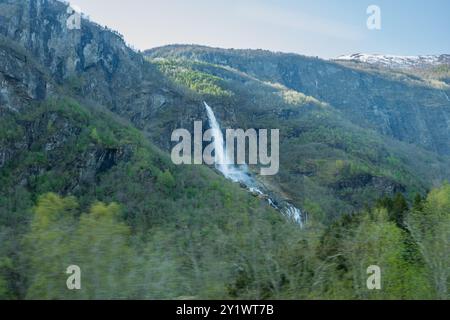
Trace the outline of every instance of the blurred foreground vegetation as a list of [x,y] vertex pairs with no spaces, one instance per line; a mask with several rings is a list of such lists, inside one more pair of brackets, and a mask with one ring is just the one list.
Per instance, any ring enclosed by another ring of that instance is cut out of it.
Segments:
[[[450,185],[446,184],[441,188],[433,190],[424,200],[418,196],[410,207],[401,195],[380,200],[376,207],[356,215],[343,217],[328,228],[312,223],[302,229],[285,221],[257,213],[242,215],[239,220],[209,212],[208,216],[192,213],[173,226],[156,226],[145,232],[135,232],[121,217],[121,205],[96,202],[84,213],[74,197],[61,197],[52,193],[41,196],[33,210],[33,217],[29,228],[15,244],[8,236],[8,229],[1,229],[2,245],[0,259],[0,298],[55,299],[163,299],[175,299],[185,297],[204,299],[230,298],[255,299],[448,299],[449,272],[450,214]],[[74,264],[80,266],[82,273],[82,290],[69,291],[66,287],[66,267]],[[367,268],[371,265],[378,265],[381,269],[382,289],[371,291],[366,288]]]

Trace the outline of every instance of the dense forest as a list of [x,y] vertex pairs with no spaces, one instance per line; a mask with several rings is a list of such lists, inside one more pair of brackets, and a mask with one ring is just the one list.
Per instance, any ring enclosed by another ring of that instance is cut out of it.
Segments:
[[[32,211],[31,223],[22,235],[12,237],[8,228],[1,228],[2,245],[0,260],[0,297],[4,299],[26,298],[33,299],[107,299],[111,298],[162,299],[196,298],[201,299],[448,299],[449,272],[450,202],[450,185],[446,184],[441,188],[432,190],[425,199],[418,196],[410,206],[400,194],[393,198],[380,199],[376,207],[356,215],[344,216],[332,225],[325,227],[312,221],[303,229],[276,218],[264,216],[259,212],[240,212],[240,220],[236,221],[232,215],[203,215],[194,210],[178,217],[178,225],[156,225],[145,231],[135,231],[125,222],[120,204],[96,202],[84,211],[75,197],[61,197],[53,193],[41,195]],[[65,286],[65,269],[72,264],[80,265],[82,272],[83,291],[69,291]],[[366,286],[367,268],[371,265],[378,265],[381,269],[382,290],[368,290]]]

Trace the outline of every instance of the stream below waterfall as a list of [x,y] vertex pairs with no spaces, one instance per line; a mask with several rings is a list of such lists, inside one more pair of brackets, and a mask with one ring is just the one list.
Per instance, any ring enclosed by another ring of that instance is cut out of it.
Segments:
[[235,162],[228,159],[228,154],[225,147],[225,143],[222,131],[219,123],[211,107],[205,102],[204,103],[207,113],[209,125],[213,131],[215,155],[215,168],[222,173],[224,177],[234,182],[239,183],[254,195],[267,200],[270,205],[289,219],[302,226],[307,220],[306,213],[304,216],[301,210],[285,200],[278,200],[273,196],[269,196],[269,190],[261,183],[255,179],[249,171],[247,165],[240,165],[228,164]]

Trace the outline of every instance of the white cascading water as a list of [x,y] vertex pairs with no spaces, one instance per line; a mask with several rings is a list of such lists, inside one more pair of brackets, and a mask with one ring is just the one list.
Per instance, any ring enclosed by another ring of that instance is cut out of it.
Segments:
[[208,104],[205,101],[204,103],[207,113],[210,126],[213,131],[214,142],[215,156],[215,165],[216,169],[220,171],[226,178],[235,182],[243,183],[246,185],[250,182],[249,179],[250,177],[244,168],[239,168],[231,164],[234,162],[230,160],[226,151],[224,139],[220,126],[216,118],[214,113]]
[[302,224],[307,222],[306,216],[306,214],[304,219],[303,216],[303,215],[300,209],[290,204],[287,204],[286,208],[283,210],[282,210],[285,215],[289,218],[293,220],[302,226],[304,225]]
[[270,205],[284,214],[288,218],[302,226],[306,219],[303,215],[300,209],[287,202],[283,203],[281,207],[275,203],[275,201],[262,191],[258,184],[251,176],[248,171],[246,166],[242,166],[238,167],[232,164],[234,162],[229,160],[228,155],[225,147],[225,143],[222,131],[213,111],[209,105],[205,102],[204,103],[208,117],[209,125],[213,131],[215,154],[215,168],[219,171],[229,180],[243,184],[251,192],[267,199]]

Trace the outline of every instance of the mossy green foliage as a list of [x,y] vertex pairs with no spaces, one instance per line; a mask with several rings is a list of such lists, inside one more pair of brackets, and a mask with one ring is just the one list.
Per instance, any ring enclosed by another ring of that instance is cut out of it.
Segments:
[[195,63],[188,63],[183,61],[162,59],[162,60],[151,61],[156,64],[160,71],[170,78],[176,83],[182,85],[199,94],[214,96],[223,96],[227,97],[232,95],[232,93],[224,88],[224,82],[221,78],[199,70],[194,67],[196,67]]

